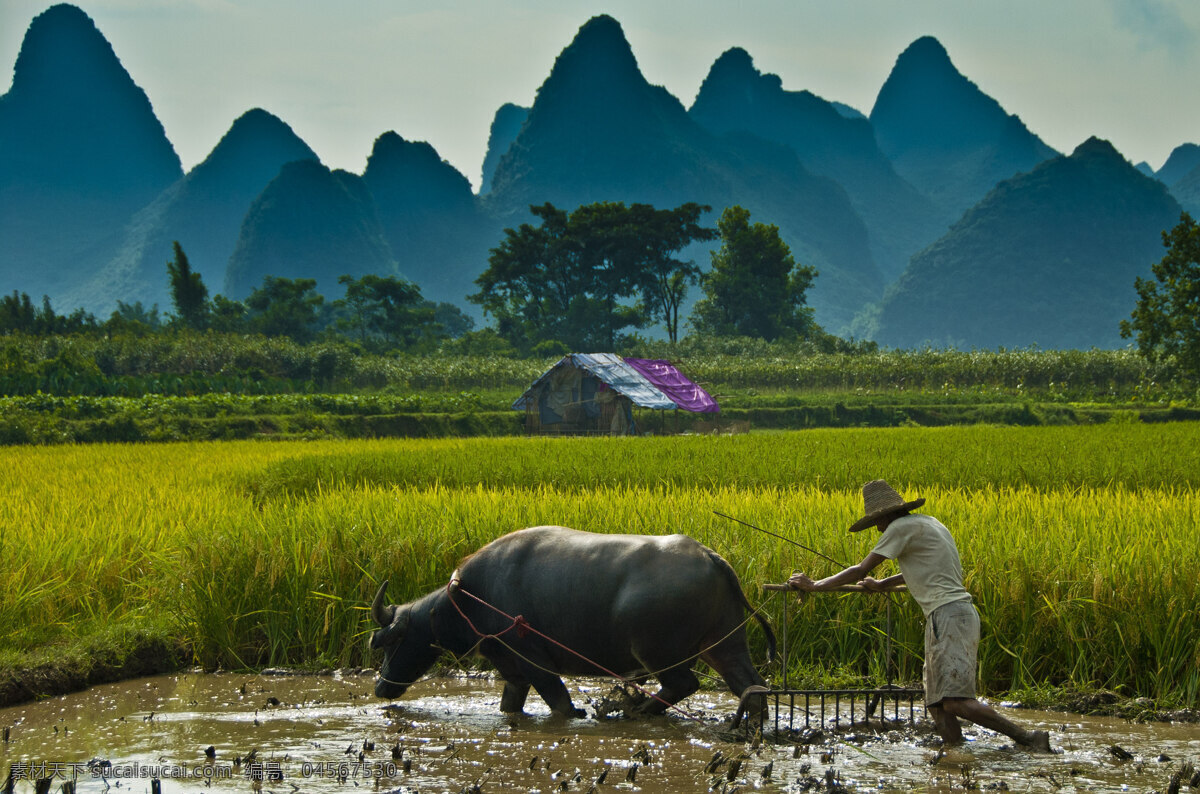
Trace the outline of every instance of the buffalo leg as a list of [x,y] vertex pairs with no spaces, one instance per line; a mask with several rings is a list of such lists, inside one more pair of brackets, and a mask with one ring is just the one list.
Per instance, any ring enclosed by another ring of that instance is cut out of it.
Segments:
[[750,659],[743,639],[739,646],[735,644],[731,651],[728,641],[710,652],[703,654],[701,658],[721,676],[733,694],[742,697],[750,687],[766,688],[766,681],[758,672]]
[[508,713],[519,713],[523,712],[528,693],[530,689],[530,682],[522,680],[518,681],[506,679],[501,698],[500,707],[501,712]]
[[484,655],[494,666],[505,683],[501,696],[500,709],[502,713],[523,713],[530,686],[530,680],[525,676],[521,664],[505,649],[490,643],[484,647]]
[[509,652],[499,652],[494,648],[486,648],[485,655],[506,682],[501,701],[501,712],[521,712],[531,684],[552,711],[570,717],[585,717],[587,712],[575,708],[561,677],[519,660]]
[[561,678],[555,675],[539,670],[528,675],[532,685],[539,695],[554,712],[569,717],[583,717],[587,714],[584,710],[575,708],[571,699],[570,695]]
[[669,707],[689,696],[699,689],[699,681],[689,666],[679,666],[660,672],[657,676],[661,686],[656,695],[644,701],[638,708],[638,712],[644,714],[661,714]]

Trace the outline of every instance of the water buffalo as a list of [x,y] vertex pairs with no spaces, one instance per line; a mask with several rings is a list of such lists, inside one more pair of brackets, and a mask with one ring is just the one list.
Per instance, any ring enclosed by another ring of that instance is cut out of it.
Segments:
[[[555,713],[582,718],[586,712],[575,708],[560,675],[605,676],[604,670],[640,680],[654,676],[661,686],[656,696],[642,702],[639,711],[656,714],[698,690],[699,682],[691,668],[698,657],[719,673],[736,696],[766,684],[752,663],[746,642],[743,610],[750,607],[732,568],[721,556],[689,537],[596,534],[555,526],[542,526],[515,531],[496,540],[464,559],[448,584],[406,605],[386,605],[386,580],[380,587],[372,605],[372,616],[381,628],[372,635],[371,646],[386,652],[374,692],[381,698],[398,698],[433,665],[444,649],[461,656],[477,648],[505,681],[500,704],[501,712],[522,712],[531,685]],[[770,656],[774,654],[775,638],[764,618],[756,614],[767,635]],[[515,615],[525,621],[514,626]]]

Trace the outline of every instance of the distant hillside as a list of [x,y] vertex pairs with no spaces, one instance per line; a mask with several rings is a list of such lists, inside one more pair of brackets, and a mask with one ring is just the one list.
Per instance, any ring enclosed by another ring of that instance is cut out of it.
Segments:
[[731,48],[713,64],[688,115],[710,131],[719,134],[742,131],[789,146],[808,170],[836,181],[846,190],[853,206],[868,227],[872,254],[884,277],[891,281],[904,270],[910,256],[943,234],[947,225],[937,222],[938,214],[929,200],[899,176],[878,147],[870,122],[863,115],[847,116],[837,106],[807,91],[784,91],[779,76],[759,73],[745,49]]
[[874,338],[889,346],[908,347],[926,344],[987,348],[1036,345],[1048,349],[1122,346],[1117,324],[1132,312],[1136,299],[1134,279],[1149,274],[1151,264],[1162,257],[1161,232],[1177,224],[1181,208],[1160,182],[1141,173],[1105,141],[1092,138],[1068,156],[1061,156],[1000,184],[940,240],[916,256],[897,284],[890,288],[878,312]]
[[[739,203],[751,211],[754,221],[777,224],[799,262],[815,266],[822,272],[810,297],[820,323],[835,329],[848,323],[856,307],[880,294],[882,279],[869,252],[866,229],[840,185],[807,171],[791,149],[745,135],[714,136],[689,117],[678,100],[661,87],[651,85],[643,78],[619,24],[609,16],[598,16],[586,23],[557,59],[550,74],[539,90],[524,126],[499,163],[485,207],[501,224],[512,225],[529,220],[528,205],[549,202],[568,208],[595,201],[643,202],[666,208],[690,201],[710,204],[718,214],[724,207]],[[707,249],[692,253],[702,265],[708,265]]]
[[395,262],[376,213],[375,204],[361,177],[341,170],[331,171],[312,159],[286,163],[278,175],[256,199],[247,214],[229,264],[222,293],[231,298],[243,299],[268,276],[317,279],[317,291],[331,299],[341,296],[345,289],[336,280],[345,273],[356,277],[369,273],[396,274]]
[[501,157],[506,153],[517,136],[529,113],[529,109],[507,102],[497,110],[490,128],[486,153],[482,166],[482,179],[479,194],[486,194],[491,190],[493,178]]
[[890,158],[897,172],[935,202],[948,223],[956,221],[961,214],[985,196],[994,185],[1057,154],[1027,129],[1018,117],[1010,114],[956,69],[944,48],[935,38],[926,36],[915,41],[900,55],[879,93],[870,116],[881,150]]
[[1200,167],[1200,145],[1192,143],[1184,143],[1174,149],[1164,164],[1155,175],[1159,179],[1170,188],[1198,167]]
[[1200,165],[1197,165],[1192,171],[1174,183],[1171,189],[1172,194],[1185,210],[1195,219],[1200,219]]
[[93,22],[82,10],[70,5],[55,5],[34,19],[26,33],[15,65],[11,90],[0,98],[0,283],[35,294],[60,295],[67,286],[94,273],[117,243],[117,234],[131,215],[183,175],[180,162],[145,94],[133,81]]
[[[139,299],[146,307],[156,303],[166,310],[170,305],[165,263],[173,257],[173,241],[179,241],[193,266],[213,293],[222,290],[228,265],[249,207],[285,163],[305,159],[316,161],[318,156],[283,121],[261,109],[251,110],[239,117],[206,159],[135,215],[126,228],[124,238],[115,255],[96,276],[64,294],[70,305],[93,305],[105,313],[115,307],[115,297],[128,303]],[[116,296],[106,303],[94,301],[97,294]]]
[[[737,204],[751,211],[753,221],[776,225],[797,261],[820,271],[808,297],[818,322],[834,334],[877,335],[888,344],[1114,345],[1116,320],[1128,315],[1133,278],[1161,256],[1159,233],[1177,223],[1180,206],[1200,216],[1200,145],[1182,144],[1150,181],[1102,141],[1090,141],[1063,158],[955,68],[942,44],[928,36],[917,39],[898,57],[869,114],[802,90],[785,90],[780,77],[758,71],[749,53],[735,46],[715,60],[691,108],[644,78],[618,20],[603,14],[586,21],[558,56],[529,108],[503,104],[492,121],[478,196],[467,178],[442,159],[432,143],[407,141],[394,131],[378,135],[362,176],[328,169],[286,123],[262,109],[251,109],[235,121],[206,159],[186,175],[147,98],[86,12],[62,3],[32,19],[14,65],[12,88],[0,98],[0,293],[47,294],[59,312],[82,308],[105,317],[120,300],[171,310],[165,268],[177,239],[211,291],[242,299],[269,275],[315,278],[329,300],[341,296],[340,274],[400,274],[417,282],[426,298],[454,303],[480,317],[478,308],[464,301],[506,228],[534,221],[528,207],[549,202],[567,210],[595,201],[645,202],[666,209],[691,201],[713,207],[703,221],[713,226],[724,208]],[[695,244],[681,254],[707,270],[715,244]],[[700,292],[695,287],[682,307],[685,317]]]
[[382,230],[402,274],[420,285],[425,298],[470,307],[464,296],[475,291],[474,280],[486,265],[488,247],[497,243],[485,231],[487,224],[478,212],[469,181],[425,142],[408,142],[392,131],[377,138],[362,180],[373,196]]

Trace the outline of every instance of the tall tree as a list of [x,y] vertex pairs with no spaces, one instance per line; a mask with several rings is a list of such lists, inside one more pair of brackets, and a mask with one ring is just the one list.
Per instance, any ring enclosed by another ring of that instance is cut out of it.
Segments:
[[304,278],[296,279],[281,278],[268,275],[264,279],[262,285],[254,290],[246,299],[247,321],[252,329],[269,336],[287,336],[301,343],[310,342],[315,335],[324,298],[315,291],[317,280]]
[[55,312],[48,296],[43,296],[41,309],[35,306],[27,293],[18,293],[15,289],[11,295],[0,297],[0,333],[15,331],[38,335],[64,334],[84,331],[96,328],[98,324],[94,316],[80,308],[68,315],[62,315]]
[[813,268],[796,264],[788,247],[780,237],[777,226],[750,222],[750,212],[737,205],[725,209],[718,223],[721,247],[712,253],[712,269],[700,278],[704,296],[694,308],[689,320],[696,331],[717,336],[749,336],[768,340],[810,336],[819,330],[814,321],[812,309],[806,306],[806,292],[818,274]]
[[11,296],[0,297],[0,331],[7,332],[12,331],[35,332],[38,317],[38,312],[29,295],[14,290]]
[[167,262],[167,268],[172,299],[177,316],[182,323],[192,328],[200,329],[206,326],[209,312],[208,289],[203,283],[199,272],[193,271],[186,255],[178,241],[173,241],[173,259]]
[[457,339],[471,332],[475,323],[473,318],[456,305],[448,302],[439,302],[435,304],[429,302],[434,312],[434,321],[441,329],[445,336],[451,339]]
[[243,333],[248,330],[246,321],[247,309],[246,305],[240,301],[230,299],[218,293],[212,300],[210,318],[210,328],[220,332],[235,333]]
[[1186,211],[1172,230],[1162,232],[1162,239],[1168,253],[1152,267],[1153,279],[1137,278],[1135,284],[1138,300],[1130,319],[1121,322],[1120,331],[1123,338],[1136,337],[1140,353],[1152,361],[1173,360],[1182,375],[1194,379],[1200,378],[1200,226]]
[[496,319],[500,335],[519,349],[528,350],[543,342],[558,341],[574,349],[613,349],[626,328],[642,328],[657,318],[677,325],[677,304],[681,301],[694,266],[675,259],[674,253],[709,232],[696,222],[705,208],[690,203],[675,210],[658,210],[648,205],[601,202],[582,206],[569,214],[548,203],[530,208],[541,225],[522,224],[518,229],[506,229],[503,241],[491,252],[488,269],[476,280],[481,290],[470,298]]
[[365,343],[370,337],[382,340],[386,349],[408,349],[421,341],[440,336],[442,330],[436,320],[434,304],[424,299],[418,285],[401,278],[368,274],[357,279],[345,274],[337,280],[346,287],[346,298],[335,302],[335,306],[349,308],[351,315],[350,325],[359,333],[360,341]]
[[104,324],[105,329],[110,333],[121,332],[143,335],[150,332],[159,330],[162,324],[157,304],[147,309],[140,300],[132,303],[117,300],[117,309],[112,312],[109,318]]
[[630,208],[637,217],[635,224],[653,229],[651,234],[644,236],[643,259],[641,270],[642,288],[642,306],[650,321],[662,321],[672,344],[678,340],[681,307],[690,285],[697,284],[701,271],[694,261],[683,261],[673,256],[693,242],[713,240],[717,230],[699,225],[700,214],[710,211],[711,207],[689,202],[671,210],[658,210],[648,205],[636,204]]

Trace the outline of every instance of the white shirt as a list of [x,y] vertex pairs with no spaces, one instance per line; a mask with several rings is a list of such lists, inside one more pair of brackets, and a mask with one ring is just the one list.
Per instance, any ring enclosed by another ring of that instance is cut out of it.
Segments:
[[937,608],[947,603],[972,598],[964,586],[960,560],[954,540],[947,528],[930,515],[910,514],[893,520],[874,547],[873,552],[898,563],[909,591],[927,617]]

